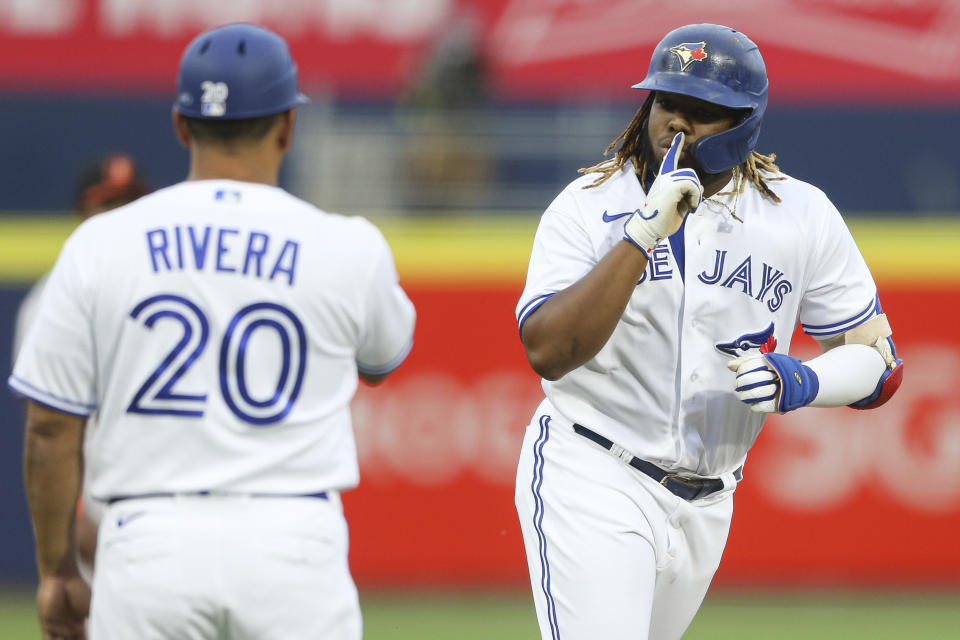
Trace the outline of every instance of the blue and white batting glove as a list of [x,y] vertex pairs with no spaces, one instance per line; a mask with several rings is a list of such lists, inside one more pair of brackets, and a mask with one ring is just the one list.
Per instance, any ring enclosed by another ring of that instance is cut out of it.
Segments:
[[739,357],[729,362],[727,367],[736,373],[735,391],[739,400],[749,405],[752,411],[759,413],[783,413],[811,404],[819,392],[819,379],[813,370],[796,358],[785,354],[767,353]]
[[625,223],[625,239],[634,244],[646,253],[653,249],[660,241],[676,232],[680,227],[686,214],[697,209],[703,199],[703,189],[696,172],[691,168],[678,169],[677,166],[684,142],[684,133],[679,131],[674,138],[670,148],[663,158],[658,176],[654,181],[646,198],[646,202],[643,208],[635,212]]

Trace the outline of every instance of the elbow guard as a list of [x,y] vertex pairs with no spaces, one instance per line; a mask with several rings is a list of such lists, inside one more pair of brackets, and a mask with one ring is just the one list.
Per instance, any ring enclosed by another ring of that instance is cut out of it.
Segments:
[[891,398],[900,386],[903,376],[903,361],[897,357],[893,340],[887,337],[878,339],[873,346],[882,354],[887,363],[887,367],[880,379],[874,392],[869,396],[850,405],[853,409],[871,409],[881,406]]

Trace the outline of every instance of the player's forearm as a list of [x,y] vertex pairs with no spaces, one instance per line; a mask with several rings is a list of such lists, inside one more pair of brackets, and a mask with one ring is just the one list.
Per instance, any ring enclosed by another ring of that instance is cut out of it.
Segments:
[[646,256],[629,242],[620,242],[583,278],[566,289],[557,293],[528,317],[522,328],[522,338],[531,368],[547,380],[556,380],[594,357],[609,339],[621,317],[647,262]]
[[81,477],[81,446],[84,424],[84,418],[70,416],[42,407],[31,402],[28,407],[24,455],[25,488],[35,534],[37,563],[40,576],[62,575],[75,572],[74,539],[73,532],[75,511]]
[[739,399],[749,405],[753,411],[760,413],[787,412],[806,406],[829,407],[855,405],[859,408],[871,408],[882,405],[894,394],[900,383],[903,373],[902,362],[893,358],[892,350],[882,349],[883,339],[876,341],[880,347],[861,344],[847,344],[831,349],[822,355],[805,362],[787,354],[772,353],[740,357],[729,363],[728,367],[737,372],[735,391]]
[[815,372],[819,382],[819,391],[809,406],[824,407],[846,406],[857,402],[871,395],[874,391],[887,366],[879,352],[873,348],[863,344],[850,344],[836,347],[817,357],[803,363]]

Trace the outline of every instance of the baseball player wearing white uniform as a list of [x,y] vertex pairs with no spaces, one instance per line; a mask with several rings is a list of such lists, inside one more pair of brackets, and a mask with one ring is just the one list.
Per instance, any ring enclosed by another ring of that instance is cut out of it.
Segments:
[[[150,189],[140,176],[132,157],[123,153],[110,153],[80,173],[74,201],[74,212],[81,221],[99,213],[127,204],[148,193]],[[81,573],[88,582],[92,580],[96,542],[97,527],[102,517],[104,506],[89,495],[84,484],[83,497],[78,503],[78,511],[75,526],[76,530],[78,563]],[[44,273],[34,284],[21,302],[17,312],[13,338],[13,357],[15,361],[28,329],[33,323],[39,309],[39,304],[50,273]]]
[[[411,347],[415,312],[399,284],[391,253],[381,233],[368,221],[325,213],[276,187],[277,172],[292,139],[293,108],[304,101],[286,43],[271,31],[247,24],[222,27],[197,36],[183,54],[174,119],[178,137],[192,152],[189,179],[83,223],[64,245],[9,384],[29,400],[26,447],[27,491],[36,534],[40,582],[38,608],[45,637],[83,638],[88,593],[77,576],[69,535],[79,478],[81,439],[85,437],[91,494],[110,503],[100,528],[89,631],[96,639],[165,638],[361,638],[358,597],[347,566],[347,531],[338,493],[358,484],[358,468],[348,406],[360,376],[375,384],[400,365]],[[84,435],[85,417],[97,416]]]
[[[754,152],[767,97],[767,75],[757,47],[741,33],[716,25],[688,25],[668,34],[655,50],[646,80],[635,86],[651,92],[624,135],[615,158],[585,170],[548,206],[536,234],[525,288],[517,307],[517,320],[530,364],[543,378],[544,399],[528,428],[518,468],[516,498],[542,637],[553,639],[680,638],[697,611],[720,560],[732,517],[733,493],[766,414],[810,406],[878,406],[891,396],[903,375],[874,281],[839,213],[819,189],[779,172],[771,157]],[[796,323],[823,345],[824,354],[805,363],[787,355]]]

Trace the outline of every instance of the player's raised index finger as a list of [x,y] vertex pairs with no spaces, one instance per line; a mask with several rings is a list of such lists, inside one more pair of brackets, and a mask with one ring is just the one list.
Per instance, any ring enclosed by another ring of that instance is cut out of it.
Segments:
[[674,138],[668,151],[665,155],[661,164],[660,173],[668,172],[676,170],[679,157],[682,150],[684,139],[684,132],[678,132]]

